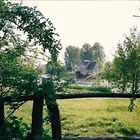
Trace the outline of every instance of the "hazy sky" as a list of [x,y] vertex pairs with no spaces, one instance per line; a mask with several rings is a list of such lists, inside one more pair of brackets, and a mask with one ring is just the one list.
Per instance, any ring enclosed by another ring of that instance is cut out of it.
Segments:
[[[140,27],[140,18],[133,17],[133,15],[140,15],[140,10],[139,12],[140,5],[140,1],[119,1],[110,1],[112,0],[104,1],[103,0],[97,1],[75,1],[77,0],[69,1],[57,1],[37,0],[23,0],[23,4],[26,5],[33,6],[37,6],[37,9],[41,11],[45,17],[50,19],[54,25],[55,29],[56,27],[56,31],[60,36],[61,42],[63,46],[63,50],[61,52],[60,59],[63,60],[64,52],[65,48],[69,45],[74,45],[80,47],[85,43],[89,43],[92,45],[96,42],[100,42],[100,44],[104,47],[107,58],[107,60],[112,60],[113,56],[111,55],[114,53],[114,49],[117,47],[117,43],[123,39],[124,35],[125,34],[129,34],[130,29],[134,26],[136,26],[139,31]],[[15,0],[11,0],[14,1],[15,3]]]

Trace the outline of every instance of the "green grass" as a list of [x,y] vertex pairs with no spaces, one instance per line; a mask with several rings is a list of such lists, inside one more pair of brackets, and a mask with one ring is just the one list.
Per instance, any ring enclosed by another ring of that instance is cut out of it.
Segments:
[[73,100],[61,100],[58,102],[60,106],[61,114],[63,135],[68,136],[104,136],[102,135],[111,136],[140,136],[140,100],[137,101],[135,110],[133,112],[129,112],[128,109],[129,100],[127,99],[75,99]]
[[[62,123],[62,132],[63,136],[139,136],[140,138],[140,100],[137,100],[136,103],[135,109],[132,113],[128,111],[129,99],[111,99],[96,98],[92,99],[80,99],[58,100],[58,102],[60,110]],[[31,123],[31,112],[32,104],[33,103],[29,102],[24,105],[17,111],[14,113],[18,116],[23,118],[24,122]],[[46,108],[45,111],[43,112],[46,112]],[[46,125],[45,128],[47,128]]]
[[32,113],[32,101],[29,101],[27,102],[20,107],[19,109],[15,111],[14,115],[18,116],[19,118],[23,118],[23,121],[30,125],[31,125],[31,123],[32,119],[31,121]]
[[96,86],[92,87],[94,86],[89,87],[85,87],[81,86],[74,84],[76,85],[73,85],[67,89],[69,93],[70,91],[70,93],[77,92],[85,92],[83,93],[89,92],[87,93],[92,92],[96,92],[94,93],[99,92],[104,92],[102,93],[107,92],[111,92],[111,89],[106,87],[100,86]]

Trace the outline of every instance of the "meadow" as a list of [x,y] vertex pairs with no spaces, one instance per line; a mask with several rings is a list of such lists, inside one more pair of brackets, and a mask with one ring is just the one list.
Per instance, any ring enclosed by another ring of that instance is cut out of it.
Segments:
[[[136,102],[135,108],[132,113],[128,110],[129,100],[130,99],[121,99],[99,98],[96,98],[92,99],[78,99],[58,100],[59,107],[60,109],[62,128],[62,132],[63,136],[127,136],[140,137],[140,99],[137,99]],[[15,115],[19,117],[23,117],[23,121],[29,124],[31,124],[31,118],[32,102],[27,102],[19,109],[15,112]],[[50,125],[45,123],[44,123],[44,127],[47,132],[50,133]],[[46,107],[44,107],[44,118],[46,115]]]

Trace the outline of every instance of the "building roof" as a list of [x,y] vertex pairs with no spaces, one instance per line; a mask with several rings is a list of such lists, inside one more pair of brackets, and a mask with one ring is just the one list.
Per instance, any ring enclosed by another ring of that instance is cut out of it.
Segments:
[[83,60],[80,65],[81,66],[83,66],[84,64],[84,66],[88,64],[90,61],[91,60]]
[[86,69],[87,70],[93,70],[95,67],[97,62],[96,61],[84,60],[83,60],[80,65],[80,66],[84,66]]
[[96,64],[96,62],[94,61],[90,61],[92,62],[89,62],[86,68],[88,70],[93,70]]

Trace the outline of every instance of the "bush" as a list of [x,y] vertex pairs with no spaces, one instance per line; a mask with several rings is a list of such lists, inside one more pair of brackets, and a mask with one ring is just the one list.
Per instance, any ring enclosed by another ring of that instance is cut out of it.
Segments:
[[50,136],[46,134],[46,133],[43,129],[42,134],[43,135],[37,135],[35,139],[36,140],[52,140]]
[[[27,125],[27,124],[23,122],[22,118],[17,118],[16,116],[12,116],[7,119],[4,125],[4,127],[3,134],[0,134],[0,140],[2,139],[3,140],[29,140],[31,134],[30,130],[31,132],[31,127]],[[45,130],[42,130],[42,135],[37,135],[35,139],[36,140],[51,140],[51,137],[48,135],[47,134]]]
[[13,140],[27,140],[27,135],[29,134],[30,128],[27,124],[23,122],[21,118],[20,119],[16,118],[18,117],[12,116],[11,117],[10,116],[6,122],[5,121],[4,134],[2,135],[0,135],[0,139]]
[[111,88],[101,86],[91,87],[86,87],[75,85],[74,85],[69,88],[71,89],[78,90],[82,90],[80,91],[84,90],[98,92],[111,92]]
[[86,88],[87,87],[83,87],[78,85],[74,85],[69,87],[70,89],[74,89],[81,90]]
[[97,87],[88,87],[88,90],[93,91],[106,92],[111,92],[111,89],[107,87],[99,86]]

